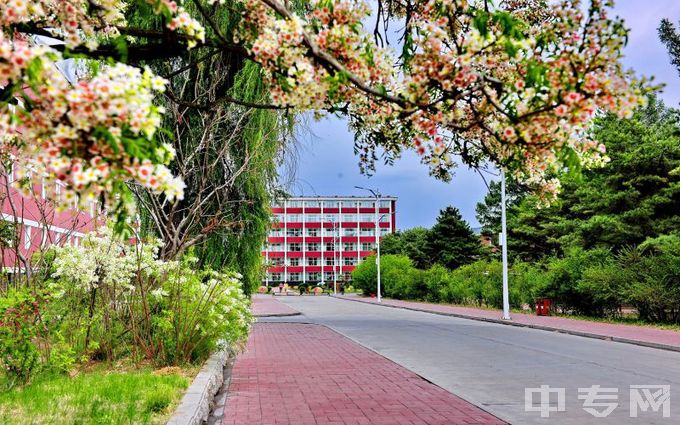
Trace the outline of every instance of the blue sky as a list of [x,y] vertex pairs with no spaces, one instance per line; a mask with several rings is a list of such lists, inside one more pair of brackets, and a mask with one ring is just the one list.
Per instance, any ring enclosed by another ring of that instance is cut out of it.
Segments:
[[[420,164],[415,154],[408,152],[393,166],[379,166],[376,174],[369,178],[360,174],[353,151],[353,135],[348,132],[344,122],[333,117],[317,121],[310,120],[300,131],[300,143],[294,165],[296,170],[290,181],[289,191],[296,195],[364,195],[353,186],[377,187],[382,194],[397,196],[397,227],[403,229],[418,226],[430,226],[434,223],[439,210],[449,205],[458,207],[467,221],[474,227],[478,225],[475,216],[475,204],[483,198],[487,189],[478,173],[463,167],[458,168],[452,183],[444,183],[436,180],[428,175],[426,167]],[[638,75],[655,76],[657,82],[665,82],[666,86],[661,96],[669,106],[677,106],[680,102],[680,77],[670,63],[666,50],[658,39],[656,29],[661,19],[665,17],[677,24],[680,19],[680,0],[618,0],[613,12],[623,18],[631,31],[624,64],[635,70]]]

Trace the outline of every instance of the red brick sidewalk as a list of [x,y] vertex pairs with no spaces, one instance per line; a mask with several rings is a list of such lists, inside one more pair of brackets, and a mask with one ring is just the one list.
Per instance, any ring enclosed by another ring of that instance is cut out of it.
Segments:
[[254,316],[259,317],[286,316],[299,315],[300,313],[296,310],[281,302],[275,299],[270,295],[254,294],[252,297],[251,309]]
[[[557,317],[537,316],[530,314],[511,314],[513,324],[563,332],[611,340],[680,351],[680,332],[649,327],[606,323]],[[501,321],[502,313],[498,310],[488,310],[465,307],[410,301],[388,299],[382,298],[382,304],[390,306],[477,319],[497,321]],[[377,303],[377,299],[352,296],[339,297],[340,298],[369,303]]]
[[234,364],[222,425],[267,425],[290,424],[298,425],[403,424],[503,424],[499,419],[444,390],[424,380],[413,373],[335,332],[320,325],[281,323],[259,323],[254,325],[245,353],[238,356]]

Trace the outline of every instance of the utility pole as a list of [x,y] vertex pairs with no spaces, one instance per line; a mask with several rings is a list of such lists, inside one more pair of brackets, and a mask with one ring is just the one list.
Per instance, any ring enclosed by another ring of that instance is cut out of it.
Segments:
[[380,193],[376,190],[371,189],[357,186],[355,188],[368,191],[375,197],[374,214],[375,223],[375,227],[374,232],[375,232],[376,254],[377,282],[377,302],[381,304],[381,281],[380,258],[380,238],[379,215],[378,217],[379,211]]
[[502,281],[503,303],[503,320],[511,320],[509,309],[508,271],[507,246],[506,210],[506,186],[505,171],[501,169],[501,222],[502,265]]

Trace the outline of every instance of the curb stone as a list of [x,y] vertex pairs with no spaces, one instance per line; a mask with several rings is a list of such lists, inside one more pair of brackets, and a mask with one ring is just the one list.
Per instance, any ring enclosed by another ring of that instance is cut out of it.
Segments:
[[680,346],[651,342],[636,340],[620,337],[559,328],[533,324],[521,323],[500,319],[496,319],[467,315],[458,313],[433,311],[421,308],[367,302],[357,299],[352,299],[331,295],[331,297],[342,300],[347,301],[357,302],[365,304],[422,312],[439,315],[448,316],[466,319],[499,324],[518,327],[522,327],[546,331],[562,333],[577,336],[628,344],[669,351],[680,352]]
[[224,379],[224,368],[229,356],[227,349],[216,352],[210,356],[186,391],[179,405],[166,425],[199,425],[207,423],[214,401],[215,394],[219,391],[222,386]]
[[256,318],[269,317],[282,317],[297,316],[303,314],[300,312],[293,312],[291,313],[281,313],[261,314],[255,314],[252,316]]

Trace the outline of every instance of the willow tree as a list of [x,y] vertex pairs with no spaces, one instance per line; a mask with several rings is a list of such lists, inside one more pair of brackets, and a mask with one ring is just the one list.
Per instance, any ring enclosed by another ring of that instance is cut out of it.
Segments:
[[[277,169],[292,128],[293,115],[283,109],[258,107],[267,100],[268,91],[262,80],[260,67],[230,52],[196,48],[170,62],[161,60],[140,60],[168,80],[163,104],[166,110],[163,126],[168,131],[159,135],[161,142],[173,147],[176,156],[169,170],[186,184],[183,199],[176,201],[139,183],[130,183],[141,209],[144,225],[142,232],[150,232],[162,239],[161,258],[173,259],[190,249],[195,250],[201,263],[217,268],[229,267],[241,271],[244,276],[244,286],[247,291],[261,281],[261,252],[270,220],[270,194],[276,189]],[[163,30],[162,22],[148,11],[136,9],[130,12],[127,20],[147,32]],[[229,29],[233,18],[227,9],[222,9],[212,18]],[[237,96],[244,101],[239,103],[216,100]]]

